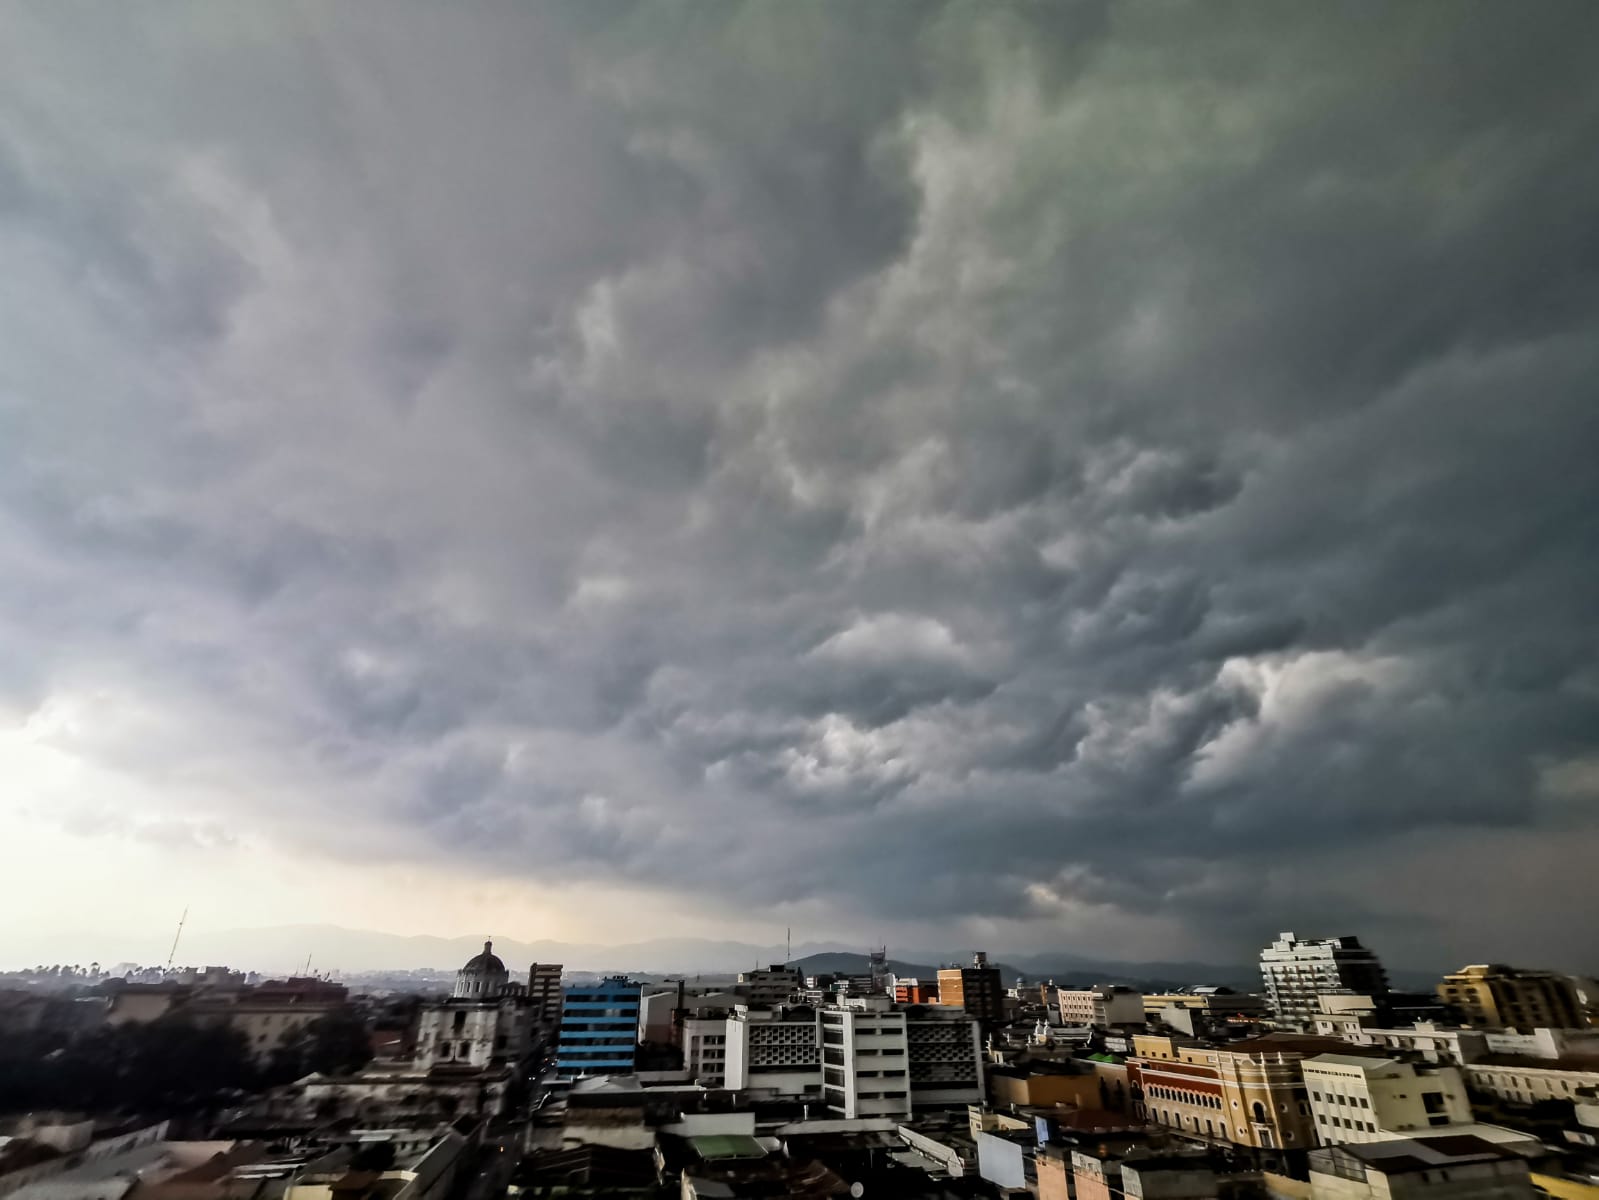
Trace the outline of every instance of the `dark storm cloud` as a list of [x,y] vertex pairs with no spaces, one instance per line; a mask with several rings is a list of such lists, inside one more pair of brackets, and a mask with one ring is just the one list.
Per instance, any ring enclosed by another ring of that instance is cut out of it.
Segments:
[[[0,328],[0,702],[24,716],[57,695],[99,697],[69,748],[121,771],[175,779],[207,829],[250,829],[340,855],[444,859],[580,882],[614,874],[745,912],[819,903],[834,921],[990,919],[1024,944],[1049,945],[1075,920],[1136,939],[1152,919],[1220,954],[1283,924],[1350,921],[1412,953],[1474,954],[1474,921],[1537,923],[1539,896],[1461,891],[1437,858],[1548,851],[1550,889],[1576,889],[1599,806],[1599,403],[1599,167],[1591,5],[1415,5],[1374,14],[1275,6],[580,4],[450,13],[408,7],[105,15],[61,5],[5,17],[22,66],[0,78]],[[1564,930],[1536,949],[1571,962],[1599,948]],[[1407,861],[1436,887],[1379,892]]]

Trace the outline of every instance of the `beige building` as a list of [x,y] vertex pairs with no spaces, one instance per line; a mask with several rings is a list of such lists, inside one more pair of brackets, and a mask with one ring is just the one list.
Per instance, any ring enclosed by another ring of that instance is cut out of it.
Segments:
[[991,1100],[995,1106],[1044,1107],[1063,1105],[1079,1109],[1097,1109],[1103,1107],[1101,1081],[1098,1075],[1090,1073],[1047,1072],[1032,1070],[1025,1066],[990,1068],[988,1083]]
[[1325,1054],[1303,1061],[1302,1070],[1319,1141],[1323,1144],[1360,1143],[1382,1140],[1384,1133],[1420,1131],[1467,1123],[1473,1119],[1464,1081],[1456,1067],[1417,1065],[1392,1059],[1339,1054]]
[[1220,1047],[1186,1044],[1181,1039],[1143,1035],[1134,1037],[1135,1056],[1129,1063],[1129,1080],[1136,1101],[1149,1121],[1196,1137],[1267,1149],[1304,1149],[1318,1144],[1300,1063],[1307,1057],[1348,1048],[1331,1039],[1283,1034],[1273,1034]]
[[1581,1089],[1599,1087],[1599,1060],[1546,1060],[1506,1055],[1467,1064],[1463,1069],[1468,1085],[1472,1091],[1516,1104],[1529,1104],[1545,1100],[1575,1101]]
[[1438,989],[1439,999],[1459,1011],[1463,1024],[1477,1028],[1581,1028],[1587,1023],[1578,992],[1570,978],[1548,972],[1520,970],[1499,964],[1474,964],[1444,977]]
[[1144,1002],[1141,994],[1129,988],[1116,985],[1099,985],[1085,989],[1057,989],[1057,1003],[1062,1023],[1071,1026],[1090,1026],[1103,1029],[1123,1025],[1143,1025],[1145,1018]]

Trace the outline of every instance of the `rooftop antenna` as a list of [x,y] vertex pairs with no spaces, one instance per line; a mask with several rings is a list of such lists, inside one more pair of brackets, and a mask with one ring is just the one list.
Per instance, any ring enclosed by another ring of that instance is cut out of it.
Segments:
[[166,965],[167,973],[172,970],[176,952],[187,917],[187,905],[185,905],[177,927]]
[[301,978],[307,978],[310,974],[310,968],[314,952],[308,952],[304,967],[301,973]]
[[786,954],[785,965],[792,965],[793,960],[792,951],[792,932],[791,927],[786,927]]

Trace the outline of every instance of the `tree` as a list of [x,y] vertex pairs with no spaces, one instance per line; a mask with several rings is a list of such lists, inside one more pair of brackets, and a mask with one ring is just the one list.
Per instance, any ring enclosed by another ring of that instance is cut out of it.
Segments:
[[265,1072],[265,1082],[272,1084],[285,1083],[312,1073],[328,1075],[348,1075],[364,1067],[371,1057],[370,1039],[365,1021],[353,1007],[343,1006],[318,1017],[281,1042],[271,1053]]

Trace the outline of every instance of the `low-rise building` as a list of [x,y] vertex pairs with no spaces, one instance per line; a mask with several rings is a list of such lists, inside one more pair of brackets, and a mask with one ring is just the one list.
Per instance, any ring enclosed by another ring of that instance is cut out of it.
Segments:
[[1583,1089],[1599,1087],[1599,1059],[1573,1058],[1552,1060],[1514,1055],[1491,1055],[1466,1065],[1463,1069],[1469,1089],[1481,1095],[1516,1104],[1528,1105],[1546,1100],[1575,1101]]
[[1324,1054],[1303,1061],[1302,1070],[1318,1138],[1322,1144],[1359,1143],[1381,1140],[1386,1133],[1421,1131],[1471,1122],[1471,1106],[1458,1068],[1447,1066],[1417,1065],[1392,1059],[1341,1054]]
[[1060,1105],[1090,1109],[1103,1107],[1104,1087],[1100,1078],[1090,1069],[1069,1068],[1046,1070],[1025,1065],[992,1067],[989,1072],[989,1091],[993,1105],[1017,1107],[1046,1107]]
[[1310,1191],[1313,1200],[1404,1200],[1435,1196],[1442,1200],[1531,1200],[1534,1195],[1527,1159],[1467,1134],[1382,1141],[1353,1145],[1339,1145],[1313,1150],[1309,1156]]
[[1475,1061],[1489,1053],[1485,1034],[1481,1031],[1444,1027],[1435,1023],[1419,1023],[1410,1027],[1386,1027],[1379,1024],[1366,1024],[1362,1018],[1356,1017],[1352,1025],[1337,1031],[1330,1027],[1320,1031],[1329,1036],[1336,1036],[1352,1045],[1373,1048],[1386,1052],[1418,1055],[1429,1062],[1444,1063],[1457,1066]]
[[[1075,1200],[1120,1200],[1124,1197],[1142,1200],[1208,1200],[1220,1194],[1220,1180],[1208,1158],[1187,1155],[1138,1153],[1121,1156],[1073,1150],[1069,1154]],[[1040,1168],[1041,1183],[1046,1170]]]

